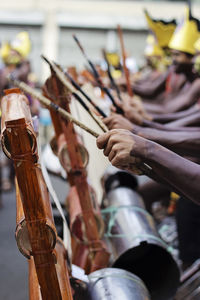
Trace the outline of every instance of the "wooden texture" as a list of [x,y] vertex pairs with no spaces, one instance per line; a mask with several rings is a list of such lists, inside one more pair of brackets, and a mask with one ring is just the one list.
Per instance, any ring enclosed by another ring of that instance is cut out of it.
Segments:
[[26,221],[25,219],[23,207],[20,194],[19,188],[16,177],[15,179],[16,197],[16,227],[15,236],[17,244],[19,250],[26,258],[30,258],[31,256],[31,246],[29,237],[28,232]]
[[40,288],[38,280],[36,271],[33,257],[31,257],[28,262],[29,268],[29,300],[42,300]]
[[26,84],[26,83],[18,81],[18,80],[9,78],[11,79],[8,79],[15,85],[25,92],[31,96],[35,98],[44,105],[49,108],[50,108],[58,113],[65,119],[76,124],[78,126],[89,133],[95,137],[98,137],[98,134],[91,129],[74,118],[73,117],[73,116],[64,109],[60,107],[57,105],[52,105],[52,102],[48,99],[39,93],[34,89]]
[[129,71],[126,65],[126,55],[125,48],[124,44],[123,35],[120,25],[118,25],[118,33],[120,41],[122,57],[123,63],[123,67],[126,80],[127,89],[129,96],[133,97],[133,92],[130,81],[129,72]]
[[[92,202],[90,190],[87,180],[87,173],[85,167],[84,167],[76,132],[72,123],[62,119],[61,121],[62,127],[63,132],[67,143],[67,148],[70,161],[71,165],[71,169],[68,173],[68,178],[70,178],[70,184],[75,186],[78,194],[79,199],[82,212],[82,224],[84,232],[85,239],[84,243],[88,243],[90,250],[89,249],[90,254],[87,258],[87,261],[89,257],[89,264],[85,261],[85,270],[88,274],[92,268],[92,265],[96,255],[100,250],[100,249],[106,253],[106,258],[102,267],[105,267],[107,264],[109,256],[105,246],[101,244],[98,228],[97,222],[95,217],[93,204]],[[45,84],[47,89],[49,88],[49,96],[51,96],[51,100],[56,99],[56,103],[68,112],[70,113],[69,100],[70,102],[70,95],[63,84],[56,76],[54,72],[52,72],[52,75]],[[99,245],[97,248],[97,244]]]
[[51,62],[46,58],[43,55],[43,57],[45,60],[50,66],[56,74],[56,75],[65,87],[79,102],[98,125],[102,130],[104,132],[108,131],[105,125],[99,117],[92,112],[83,99],[79,93],[79,95],[76,93],[74,88],[72,84],[67,79],[65,74],[61,68],[62,67],[58,67],[55,63]]
[[[18,92],[12,90],[6,94],[8,95],[3,97],[1,102],[2,116],[2,139],[3,147],[7,154],[13,160],[22,203],[31,247],[31,255],[33,256],[39,284],[41,288],[42,300],[61,300],[62,298],[55,266],[55,256],[52,251],[55,245],[56,237],[56,232],[53,220],[48,192],[38,163],[37,146],[36,139],[32,125],[29,108],[26,97]],[[51,231],[51,238],[49,235],[48,227]]]
[[[55,255],[57,260],[56,264],[56,268],[59,284],[61,290],[62,300],[73,300],[71,287],[70,285],[68,269],[67,262],[67,253],[62,241],[60,238],[58,238],[54,252]],[[33,258],[31,257],[29,261],[29,300],[42,300],[39,283],[38,280],[34,262]]]
[[[71,164],[68,152],[68,148],[66,140],[64,134],[60,134],[62,135],[59,135],[57,145],[58,143],[58,150],[57,154],[59,158],[61,164],[66,171],[69,172],[71,171]],[[89,155],[87,150],[84,146],[78,136],[78,144],[79,152],[81,153],[81,157],[84,168],[86,168],[88,164],[89,159]]]
[[56,267],[57,274],[60,287],[61,290],[62,300],[73,300],[71,286],[70,288],[69,272],[67,262],[67,252],[61,239],[58,236],[56,246],[54,252],[56,256],[57,260]]

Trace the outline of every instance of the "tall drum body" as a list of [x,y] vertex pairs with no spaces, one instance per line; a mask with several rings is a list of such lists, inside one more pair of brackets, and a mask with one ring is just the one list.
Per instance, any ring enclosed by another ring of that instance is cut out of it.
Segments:
[[136,276],[131,273],[124,270],[112,268],[105,268],[107,269],[102,269],[94,272],[89,275],[89,290],[90,300],[150,300],[149,294],[143,282]]
[[103,210],[107,225],[107,236],[109,240],[114,258],[113,267],[120,268],[131,272],[142,279],[150,292],[151,296],[153,300],[166,300],[174,295],[179,284],[179,270],[176,263],[167,248],[167,246],[160,238],[157,232],[152,216],[145,210],[142,199],[140,197],[136,192],[129,188],[125,187],[118,187],[109,191],[106,197],[107,208]]

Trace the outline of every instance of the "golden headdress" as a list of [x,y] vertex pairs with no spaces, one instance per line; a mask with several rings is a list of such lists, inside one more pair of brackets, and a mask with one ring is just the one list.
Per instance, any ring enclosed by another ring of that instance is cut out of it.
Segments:
[[195,53],[195,47],[194,45],[200,36],[200,23],[198,19],[194,18],[191,14],[189,7],[186,8],[185,16],[178,25],[175,31],[169,44],[169,48],[180,51],[188,53],[194,55]]
[[150,33],[154,35],[156,40],[157,40],[158,45],[162,48],[164,48],[168,47],[169,42],[176,28],[176,20],[166,21],[159,19],[153,19],[149,14],[146,9],[144,11],[146,19],[150,32]]
[[158,44],[154,36],[155,35],[149,34],[147,37],[146,44],[147,42],[144,52],[145,56],[149,56],[148,57],[152,56],[163,57],[164,55],[164,53],[162,49]]
[[[30,52],[31,48],[31,42],[28,33],[24,31],[17,34],[13,41],[9,42],[7,41],[2,43],[2,45],[0,49],[0,54],[4,63],[9,64],[16,64],[20,63],[21,60],[27,57]],[[17,52],[13,54],[13,50]]]

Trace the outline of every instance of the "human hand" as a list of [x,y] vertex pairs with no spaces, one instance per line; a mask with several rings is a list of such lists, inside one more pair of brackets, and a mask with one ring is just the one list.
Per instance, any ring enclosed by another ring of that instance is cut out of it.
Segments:
[[134,125],[127,119],[121,115],[120,114],[112,113],[111,116],[108,117],[103,119],[103,123],[111,130],[112,129],[126,129],[132,131]]
[[104,149],[104,155],[107,156],[112,165],[118,168],[127,170],[132,172],[136,174],[142,174],[139,168],[141,161],[142,156],[145,158],[146,148],[146,140],[131,133],[130,131],[121,129],[115,129],[101,135],[97,139],[97,145],[99,149]]

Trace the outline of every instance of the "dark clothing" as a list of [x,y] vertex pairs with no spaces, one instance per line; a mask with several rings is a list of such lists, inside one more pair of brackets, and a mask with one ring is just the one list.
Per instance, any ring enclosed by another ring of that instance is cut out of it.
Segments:
[[189,200],[181,197],[178,201],[177,206],[176,215],[178,235],[179,243],[180,259],[185,263],[191,264],[200,257],[200,206]]

